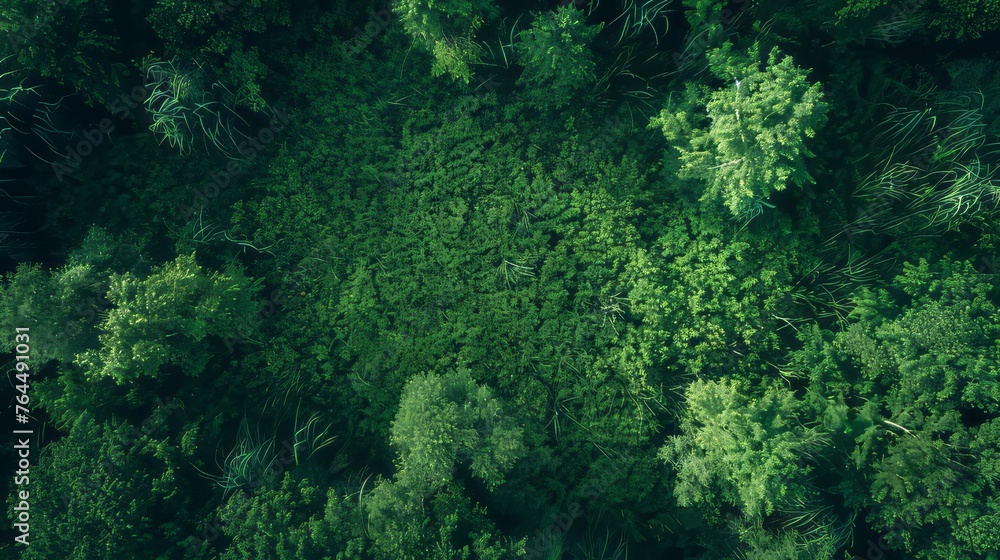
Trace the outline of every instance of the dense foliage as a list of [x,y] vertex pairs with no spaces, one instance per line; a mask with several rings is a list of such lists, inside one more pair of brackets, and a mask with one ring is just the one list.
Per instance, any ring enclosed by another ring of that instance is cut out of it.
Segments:
[[[12,405],[31,402],[30,486],[5,476],[8,510],[3,557],[88,560],[108,558],[194,559],[843,559],[1000,560],[1000,281],[997,277],[1000,143],[1000,8],[995,1],[783,0],[624,0],[514,3],[497,0],[195,1],[10,0],[0,11],[0,235],[0,336]],[[30,489],[30,545],[16,543],[19,491]],[[17,369],[17,328],[31,329],[30,377]],[[18,465],[17,447],[4,445],[3,470]]]

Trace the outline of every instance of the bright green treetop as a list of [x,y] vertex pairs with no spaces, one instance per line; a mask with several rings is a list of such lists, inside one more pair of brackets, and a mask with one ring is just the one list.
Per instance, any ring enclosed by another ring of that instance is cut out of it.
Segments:
[[[399,410],[392,427],[392,443],[398,449],[397,472],[393,481],[380,484],[372,493],[369,501],[377,558],[469,558],[474,551],[475,557],[501,558],[509,545],[498,543],[490,522],[466,495],[455,471],[459,464],[467,464],[472,475],[484,481],[491,490],[504,483],[504,476],[522,455],[521,429],[506,421],[491,390],[476,383],[465,368],[445,375],[421,374],[414,377],[405,386]],[[452,536],[460,521],[474,527],[469,531],[478,535],[471,546],[461,546],[458,535]]]
[[455,465],[460,462],[468,461],[473,474],[487,483],[491,488],[503,483],[503,474],[511,468],[521,453],[520,429],[507,424],[501,415],[500,406],[489,388],[478,385],[470,376],[467,369],[442,376],[432,374],[416,376],[407,383],[392,430],[392,442],[399,450],[400,470],[397,477],[399,483],[424,491],[433,491],[452,478]]
[[813,155],[805,144],[826,121],[827,104],[823,101],[819,83],[809,84],[806,70],[796,67],[790,57],[780,58],[777,48],[771,51],[762,70],[757,63],[757,44],[752,48],[748,60],[731,53],[731,43],[709,53],[712,72],[727,83],[724,87],[706,94],[690,86],[681,104],[670,106],[650,121],[650,127],[658,127],[679,152],[682,165],[679,176],[704,180],[707,186],[703,200],[721,199],[734,215],[747,215],[753,212],[757,202],[768,197],[772,192],[784,190],[790,183],[798,186],[814,181],[806,169],[805,158]]
[[822,444],[822,435],[816,428],[804,428],[799,421],[801,405],[790,391],[773,386],[767,389],[761,399],[751,399],[732,381],[699,381],[688,386],[686,413],[681,422],[683,435],[671,437],[661,451],[661,457],[675,466],[679,475],[675,492],[679,505],[686,506],[712,502],[718,499],[740,507],[747,516],[758,519],[795,500],[804,498],[808,493],[806,484],[807,470],[797,463],[800,456]]
[[121,383],[143,377],[156,377],[160,365],[177,364],[188,374],[199,374],[212,354],[205,338],[211,335],[236,338],[246,333],[246,322],[255,317],[256,311],[252,296],[256,285],[233,269],[224,273],[206,274],[196,262],[193,255],[183,255],[161,267],[144,279],[129,273],[112,276],[107,297],[115,305],[102,324],[101,349],[98,353],[92,350],[77,357],[77,362],[95,375],[113,377]]

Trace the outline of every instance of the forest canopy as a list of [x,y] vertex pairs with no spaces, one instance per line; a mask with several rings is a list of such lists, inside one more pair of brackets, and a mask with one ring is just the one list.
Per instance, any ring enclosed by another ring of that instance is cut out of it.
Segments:
[[1000,560],[1000,178],[1000,6],[995,1],[575,0],[516,2],[497,0],[250,0],[194,1],[8,0],[0,12],[0,338],[14,443],[0,451],[8,499],[1,556],[28,560],[138,558],[161,560],[851,559]]

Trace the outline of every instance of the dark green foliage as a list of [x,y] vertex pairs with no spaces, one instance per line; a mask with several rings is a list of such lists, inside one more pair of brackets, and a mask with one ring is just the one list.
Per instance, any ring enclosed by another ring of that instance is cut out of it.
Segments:
[[307,479],[294,477],[288,472],[278,487],[265,489],[252,496],[239,492],[233,495],[220,510],[219,520],[226,536],[232,538],[232,542],[218,558],[225,560],[235,560],[247,558],[289,560],[304,558],[330,560],[340,560],[362,557],[362,539],[359,533],[361,512],[356,501],[339,495],[333,487],[325,492]]
[[0,29],[5,39],[0,45],[1,58],[14,57],[22,67],[35,74],[53,79],[81,93],[89,104],[108,106],[117,95],[130,73],[119,51],[119,39],[113,25],[109,2],[102,0],[13,0],[4,4],[0,11]]
[[[14,396],[32,423],[31,548],[0,542],[5,558],[265,559],[838,559],[881,555],[934,560],[1000,559],[1000,370],[998,170],[1000,111],[992,2],[666,0],[527,4],[483,0],[323,1],[256,0],[123,2],[73,1],[47,6],[15,1],[0,9],[0,30],[30,29],[3,48],[0,248],[32,238],[37,255],[6,251],[0,288],[0,339]],[[16,327],[31,328],[30,375],[15,368]],[[5,447],[2,462],[16,465],[16,451]],[[94,136],[106,117],[114,130]]]
[[[836,344],[859,365],[867,398],[878,406],[881,428],[876,448],[858,457],[871,462],[874,472],[871,481],[872,498],[879,506],[872,515],[883,528],[902,518],[907,525],[891,535],[923,558],[970,558],[972,533],[957,533],[958,528],[984,515],[995,515],[995,505],[975,497],[986,491],[991,493],[997,481],[988,467],[984,473],[971,446],[990,445],[978,439],[962,417],[970,411],[990,417],[1000,412],[1000,388],[994,359],[1000,332],[995,303],[996,288],[967,263],[944,261],[933,267],[923,260],[917,266],[908,266],[896,282],[910,301],[905,305],[892,304],[884,295],[861,303],[854,314],[864,318],[837,338]],[[980,550],[996,549],[1000,542],[992,541],[984,547],[983,536],[978,536]],[[929,527],[941,527],[940,531],[929,532]]]
[[522,32],[516,50],[520,57],[518,62],[526,68],[517,81],[534,96],[531,103],[540,107],[552,106],[556,109],[567,104],[595,79],[595,63],[587,45],[601,31],[601,26],[587,27],[584,22],[585,16],[584,12],[565,5],[554,12],[542,13],[532,23],[532,27]]
[[183,502],[175,480],[175,468],[168,445],[161,441],[131,438],[129,426],[118,424],[99,425],[85,413],[74,424],[63,439],[46,447],[44,456],[31,469],[30,493],[32,541],[20,557],[28,559],[63,558],[77,560],[123,555],[156,559],[177,557],[179,549],[171,545],[191,529],[173,520]]

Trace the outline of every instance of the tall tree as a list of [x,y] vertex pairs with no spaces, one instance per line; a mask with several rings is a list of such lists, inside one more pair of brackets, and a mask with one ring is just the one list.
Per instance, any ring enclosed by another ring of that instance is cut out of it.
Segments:
[[749,217],[760,211],[760,206],[773,192],[784,190],[789,184],[800,186],[813,181],[806,167],[806,158],[812,156],[806,143],[826,121],[827,104],[823,101],[820,83],[808,83],[806,71],[795,66],[790,56],[780,56],[777,47],[771,50],[761,69],[759,61],[759,46],[755,43],[746,56],[734,53],[731,42],[709,52],[711,72],[726,85],[713,91],[689,83],[682,100],[669,106],[650,122],[650,128],[659,128],[680,154],[680,177],[697,179],[706,182],[704,201],[720,199],[736,216]]
[[520,41],[516,46],[520,64],[525,68],[518,80],[532,104],[539,107],[561,107],[567,104],[595,79],[595,60],[587,45],[600,31],[603,25],[587,26],[585,12],[567,4],[554,12],[547,12],[538,15],[529,28],[519,33]]
[[[523,453],[520,429],[509,424],[490,388],[481,386],[472,379],[468,370],[462,369],[442,376],[435,374],[417,375],[406,384],[392,430],[392,443],[398,449],[397,472],[392,481],[380,484],[369,497],[377,556],[381,558],[467,558],[474,552],[476,557],[507,558],[507,546],[493,534],[495,530],[482,510],[470,502],[455,471],[460,464],[466,465],[470,473],[492,490],[503,483],[505,474]],[[461,534],[447,536],[464,524],[477,535],[470,544]]]
[[101,325],[101,350],[89,350],[77,356],[77,362],[95,377],[111,377],[124,384],[144,377],[157,377],[161,365],[176,364],[188,375],[199,374],[212,356],[211,336],[218,342],[228,338],[253,336],[256,325],[253,320],[258,310],[253,295],[258,285],[233,268],[221,273],[205,273],[192,255],[180,255],[176,260],[158,268],[145,278],[128,273],[111,276],[107,299],[114,305]]
[[491,0],[401,0],[392,7],[398,13],[405,29],[421,47],[433,55],[434,59],[431,71],[434,76],[447,74],[462,82],[468,82],[472,75],[469,65],[477,60],[480,48],[473,40],[474,34],[484,22],[498,14],[498,9]]
[[997,500],[980,498],[993,495],[999,485],[993,465],[973,451],[995,445],[995,426],[981,421],[1000,415],[1000,386],[995,358],[1000,338],[996,286],[967,262],[946,260],[931,264],[925,260],[906,265],[893,284],[902,291],[899,300],[883,290],[860,297],[854,314],[858,321],[835,338],[835,345],[853,360],[861,372],[855,385],[874,411],[874,426],[860,438],[856,458],[867,464],[873,512],[869,518],[881,529],[889,530],[888,538],[923,559],[970,559],[1000,552],[1000,540],[979,521],[997,515]]

